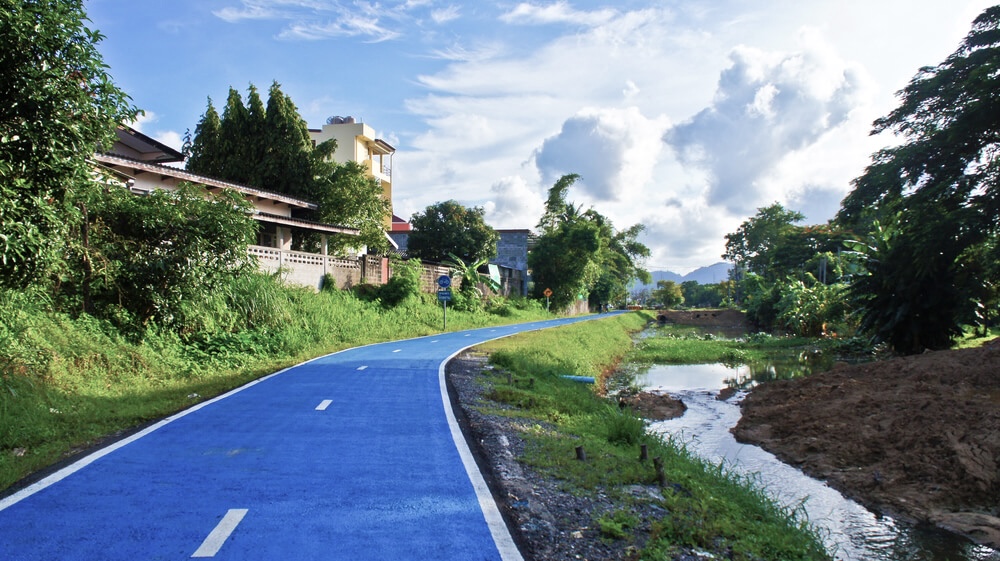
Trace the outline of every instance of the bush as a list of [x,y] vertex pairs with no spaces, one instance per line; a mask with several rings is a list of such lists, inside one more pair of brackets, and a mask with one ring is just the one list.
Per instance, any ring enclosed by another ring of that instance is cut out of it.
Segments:
[[388,282],[380,288],[379,295],[383,305],[390,307],[398,305],[411,297],[420,295],[421,290],[421,276],[423,269],[422,264],[417,260],[395,260],[392,265],[392,274]]

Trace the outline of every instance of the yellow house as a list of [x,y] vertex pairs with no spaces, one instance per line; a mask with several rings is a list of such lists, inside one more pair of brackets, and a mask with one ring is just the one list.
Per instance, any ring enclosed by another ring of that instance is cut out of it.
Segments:
[[[365,166],[370,176],[379,182],[385,200],[392,204],[392,181],[391,177],[392,157],[396,149],[383,140],[378,138],[376,132],[372,127],[349,116],[345,117],[336,116],[328,119],[327,123],[320,129],[309,129],[310,136],[315,145],[332,139],[336,141],[337,147],[333,155],[333,160],[339,163],[353,161]],[[390,230],[392,226],[391,219],[392,214],[391,209],[385,220],[385,229]]]

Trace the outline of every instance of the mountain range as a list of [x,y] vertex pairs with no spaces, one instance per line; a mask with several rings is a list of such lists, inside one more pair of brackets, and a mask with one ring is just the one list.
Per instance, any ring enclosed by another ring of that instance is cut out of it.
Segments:
[[652,284],[646,285],[637,283],[631,288],[634,290],[640,290],[644,288],[652,289],[656,287],[656,283],[662,280],[673,281],[679,284],[688,281],[695,281],[701,284],[713,284],[727,280],[729,271],[732,267],[731,263],[720,262],[709,266],[703,267],[694,270],[689,273],[682,275],[669,271],[651,271],[652,279]]

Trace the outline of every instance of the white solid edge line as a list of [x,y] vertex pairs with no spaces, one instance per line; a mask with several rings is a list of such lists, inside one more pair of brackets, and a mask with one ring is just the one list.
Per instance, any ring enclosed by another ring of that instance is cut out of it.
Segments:
[[445,359],[439,366],[439,385],[444,409],[452,438],[458,451],[464,467],[476,494],[481,509],[502,561],[523,561],[523,557],[513,539],[487,484],[476,463],[455,416],[447,390],[446,375],[446,364],[465,349],[461,349]]
[[229,537],[248,512],[248,509],[230,509],[210,533],[191,557],[196,558],[214,557],[222,547],[224,543]]
[[[585,318],[567,318],[571,321],[553,320],[525,324],[533,327],[513,333],[487,338],[479,342],[471,344],[456,351],[439,364],[439,389],[450,432],[467,474],[472,484],[482,511],[502,561],[524,561],[494,498],[475,460],[458,423],[453,410],[447,387],[446,376],[446,366],[449,361],[468,348],[493,340],[501,339],[515,335],[592,319],[599,319],[599,317],[589,317]],[[550,325],[542,325],[550,322]]]

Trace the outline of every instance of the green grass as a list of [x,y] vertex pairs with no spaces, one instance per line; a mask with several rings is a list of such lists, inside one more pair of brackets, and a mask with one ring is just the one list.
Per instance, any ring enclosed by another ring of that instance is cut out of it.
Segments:
[[[316,292],[279,286],[259,277],[249,289],[258,294],[251,309],[238,311],[252,316],[254,328],[234,333],[217,324],[185,335],[151,329],[139,336],[124,337],[112,323],[87,316],[76,318],[50,312],[44,298],[21,293],[0,291],[0,490],[8,487],[18,480],[106,437],[163,417],[275,371],[313,357],[359,345],[437,333],[442,328],[442,311],[433,296],[410,299],[391,309],[342,291]],[[537,304],[504,305],[502,313],[448,311],[448,329],[455,330],[553,317]],[[227,312],[223,310],[207,314],[218,320]]]
[[967,328],[964,336],[956,342],[955,348],[967,348],[980,347],[985,343],[1000,337],[1000,327],[992,327],[984,335],[975,328]]
[[779,350],[812,347],[817,346],[817,340],[812,338],[792,337],[773,337],[763,334],[754,334],[742,340],[727,339],[701,333],[697,328],[668,325],[656,328],[656,335],[641,340],[629,356],[629,361],[644,364],[702,364],[715,363],[742,364],[766,359],[770,353]]
[[[640,447],[646,444],[649,458],[660,458],[666,482],[658,505],[670,514],[652,522],[653,534],[641,553],[643,559],[672,558],[684,548],[698,548],[735,560],[796,560],[829,559],[816,530],[808,524],[802,512],[781,507],[753,481],[697,457],[680,444],[647,432],[643,421],[630,411],[622,411],[594,393],[594,387],[561,379],[562,374],[596,376],[614,367],[633,347],[629,333],[640,328],[647,318],[638,314],[629,314],[505,339],[479,347],[491,353],[491,362],[503,368],[484,373],[492,390],[486,396],[504,406],[483,405],[485,411],[522,419],[527,447],[521,460],[543,473],[556,477],[568,491],[583,494],[600,492],[615,499],[620,506],[616,511],[594,513],[596,526],[605,539],[629,539],[638,524],[628,507],[638,500],[623,490],[628,485],[657,485],[660,480],[651,460],[640,461]],[[588,460],[578,461],[575,450],[582,445]],[[788,345],[788,341],[759,341],[757,345]],[[718,347],[720,353],[733,348]]]

